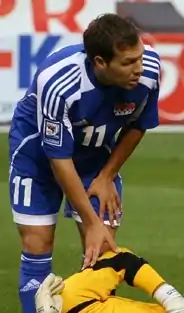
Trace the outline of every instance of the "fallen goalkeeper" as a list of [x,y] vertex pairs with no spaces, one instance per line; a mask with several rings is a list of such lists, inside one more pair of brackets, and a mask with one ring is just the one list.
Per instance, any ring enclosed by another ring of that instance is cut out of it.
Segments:
[[[104,253],[98,260],[94,266],[71,276],[65,280],[52,274],[47,277],[38,290],[35,297],[37,313],[108,313],[184,313],[184,298],[175,288],[167,283],[144,259],[137,256],[127,249],[123,247],[118,254],[111,252]],[[114,295],[114,292],[119,284],[125,281],[128,285],[142,289],[156,300],[158,304],[153,304],[144,302],[140,302],[120,297]]]

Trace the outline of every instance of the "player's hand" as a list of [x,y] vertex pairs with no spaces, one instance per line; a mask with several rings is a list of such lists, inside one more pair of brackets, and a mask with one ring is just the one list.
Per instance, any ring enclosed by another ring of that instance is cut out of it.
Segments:
[[113,252],[118,253],[118,248],[115,243],[109,231],[108,230],[100,220],[99,218],[95,223],[88,226],[85,230],[85,245],[86,249],[85,252],[85,256],[83,265],[82,270],[90,266],[94,266],[100,254],[102,246],[104,243],[108,243],[109,247]]
[[114,182],[103,177],[99,176],[93,180],[87,192],[87,193],[89,197],[94,196],[98,197],[100,204],[100,211],[99,216],[102,221],[104,221],[104,215],[106,211],[108,212],[110,224],[113,228],[115,225],[115,221],[119,222],[121,214],[120,215],[121,209],[121,201],[120,199],[117,191]]

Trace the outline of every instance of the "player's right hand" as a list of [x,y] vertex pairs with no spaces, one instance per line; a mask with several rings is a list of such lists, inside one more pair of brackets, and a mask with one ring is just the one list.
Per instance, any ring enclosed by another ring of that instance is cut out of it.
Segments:
[[94,266],[100,254],[102,246],[104,243],[108,243],[109,247],[113,252],[118,253],[118,248],[109,231],[100,220],[95,222],[97,223],[92,224],[86,228],[85,235],[85,248],[86,246],[84,261],[83,265],[82,270],[90,266]]
[[104,176],[102,175],[98,175],[92,182],[88,190],[87,191],[88,197],[95,196],[99,199],[100,205],[100,209],[99,216],[102,221],[104,221],[104,216],[106,212],[108,212],[109,220],[111,227],[114,227],[116,222],[119,224],[121,216],[121,201],[120,199],[115,185],[114,182],[108,179]]

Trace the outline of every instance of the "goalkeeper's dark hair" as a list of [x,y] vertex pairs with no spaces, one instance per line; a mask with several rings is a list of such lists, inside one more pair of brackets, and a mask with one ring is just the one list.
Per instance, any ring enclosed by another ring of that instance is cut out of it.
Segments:
[[126,48],[135,46],[139,40],[139,31],[137,27],[127,18],[123,18],[115,14],[105,14],[98,17],[91,22],[88,27],[84,32],[83,39],[85,50],[90,60],[93,61],[96,56],[100,56],[108,63],[111,61],[115,54],[115,50],[122,50]]

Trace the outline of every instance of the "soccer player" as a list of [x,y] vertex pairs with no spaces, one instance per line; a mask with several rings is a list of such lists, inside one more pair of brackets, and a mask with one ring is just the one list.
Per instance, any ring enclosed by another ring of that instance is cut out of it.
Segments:
[[[57,277],[53,274],[49,275],[38,290],[35,297],[37,313],[77,313],[81,312],[85,313],[89,312],[94,313],[120,313],[124,312],[129,313],[184,313],[184,298],[175,288],[167,283],[144,259],[137,256],[127,249],[123,248],[118,254],[111,252],[107,252],[102,255],[94,266],[71,276],[63,282],[62,277]],[[125,281],[129,286],[138,287],[154,298],[159,304],[155,304],[136,301],[112,295],[119,284]]]
[[[158,123],[158,112],[157,105],[159,89],[159,72],[160,64],[158,54],[150,47],[142,44],[138,31],[132,23],[114,14],[106,14],[93,21],[83,34],[84,44],[65,47],[49,56],[39,67],[30,86],[25,95],[18,103],[13,116],[9,137],[10,163],[10,197],[14,221],[16,223],[21,238],[22,250],[20,270],[19,293],[24,313],[34,313],[34,295],[39,285],[51,271],[54,236],[57,217],[63,197],[63,192],[67,197],[66,216],[75,216],[84,244],[85,255],[84,266],[93,265],[106,244],[115,252],[116,246],[111,235],[98,216],[103,214],[104,206],[107,210],[103,217],[104,223],[114,222],[120,215],[119,200],[122,190],[121,180],[118,174],[119,169],[144,135],[146,129],[156,127]],[[91,195],[100,181],[100,186],[97,197],[88,198],[91,189]],[[122,130],[123,135],[115,144],[115,136],[118,130]],[[108,226],[114,236],[115,228]],[[108,197],[104,196],[108,191]]]

